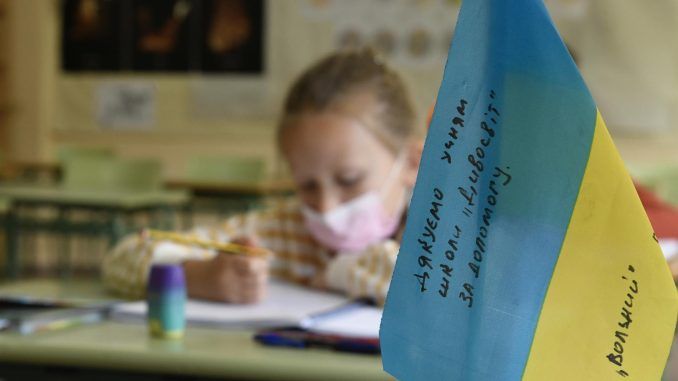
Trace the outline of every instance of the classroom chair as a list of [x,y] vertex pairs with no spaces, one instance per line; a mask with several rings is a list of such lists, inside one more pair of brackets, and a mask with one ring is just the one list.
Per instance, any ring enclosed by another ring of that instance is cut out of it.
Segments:
[[59,147],[57,153],[57,159],[59,163],[63,163],[74,157],[80,156],[93,157],[102,157],[111,158],[116,157],[114,153],[111,149],[107,148],[88,147],[80,146],[72,146],[68,145]]
[[249,184],[258,182],[263,180],[265,176],[265,163],[262,158],[254,157],[230,156],[204,156],[203,155],[190,157],[186,166],[186,179],[190,181],[212,182],[226,184]]
[[66,189],[88,191],[98,191],[110,189],[116,186],[116,170],[117,160],[112,156],[102,156],[97,154],[83,153],[70,154],[62,160],[62,175],[61,186]]
[[112,190],[123,192],[140,192],[155,191],[161,189],[162,183],[162,166],[158,161],[150,159],[128,159],[80,153],[69,157],[63,164],[63,173],[62,188],[87,191]]
[[[105,252],[107,247],[116,243],[121,237],[142,226],[152,226],[158,228],[172,226],[171,222],[164,221],[174,217],[167,211],[149,204],[148,209],[131,213],[123,211],[115,205],[88,206],[84,208],[76,204],[72,205],[57,204],[52,210],[56,214],[51,231],[56,234],[58,251],[55,266],[63,276],[70,276],[74,267],[81,268],[98,268],[97,259],[100,256],[91,254]],[[152,193],[162,190],[162,167],[160,162],[151,159],[121,158],[114,156],[110,151],[79,149],[69,150],[61,155],[63,175],[59,186],[81,197],[90,198],[103,193],[125,195],[140,193]]]
[[247,187],[264,181],[266,176],[266,164],[263,158],[229,155],[197,155],[189,158],[186,164],[184,178],[187,183],[200,184],[209,184],[212,191],[209,195],[201,194],[194,194],[194,199],[191,208],[191,215],[198,213],[204,214],[211,218],[221,219],[232,214],[243,212],[258,207],[262,204],[262,196],[246,192]]

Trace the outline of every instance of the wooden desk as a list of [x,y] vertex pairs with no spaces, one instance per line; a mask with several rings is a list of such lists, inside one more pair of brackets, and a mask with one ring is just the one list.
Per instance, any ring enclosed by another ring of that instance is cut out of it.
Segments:
[[[187,192],[178,190],[142,192],[112,190],[96,191],[66,189],[57,186],[0,185],[0,198],[11,199],[12,207],[5,217],[7,265],[7,274],[14,278],[19,272],[19,260],[17,250],[17,239],[22,230],[50,231],[66,235],[72,234],[101,235],[107,236],[111,245],[133,228],[130,224],[131,217],[137,213],[143,212],[155,215],[172,213],[183,207],[190,200]],[[40,208],[43,207],[52,207],[57,209],[57,216],[48,220],[24,218],[17,214],[15,210]],[[95,220],[76,222],[70,220],[69,216],[73,211],[99,212],[100,217]],[[169,230],[173,227],[171,223],[162,224],[164,219],[156,218],[152,226]],[[165,218],[164,222],[172,220]]]
[[[209,377],[243,380],[385,380],[391,379],[381,368],[380,356],[339,353],[323,349],[286,349],[265,347],[251,340],[253,332],[247,331],[221,330],[189,327],[182,341],[167,341],[149,338],[145,325],[105,322],[100,324],[77,327],[60,331],[24,336],[6,333],[0,334],[0,378],[12,380],[8,375],[32,376],[31,369],[66,369],[69,378],[79,376],[71,370],[78,369],[85,372],[81,378],[96,377],[96,372],[107,372],[119,375],[136,374],[155,374],[176,376]],[[42,296],[61,294],[69,287],[73,290],[73,284],[65,288],[60,283],[51,281],[25,282],[0,286],[0,294],[9,292],[15,294],[22,290]],[[101,286],[82,284],[83,289],[96,290]]]

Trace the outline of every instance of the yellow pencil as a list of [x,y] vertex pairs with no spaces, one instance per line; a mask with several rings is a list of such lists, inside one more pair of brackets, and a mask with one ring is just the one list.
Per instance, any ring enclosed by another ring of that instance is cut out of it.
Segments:
[[157,240],[163,240],[185,245],[190,246],[194,246],[206,249],[213,249],[227,254],[263,257],[267,257],[270,255],[270,251],[264,248],[248,246],[232,243],[227,243],[201,239],[186,236],[178,233],[172,232],[153,230],[146,230],[145,233],[151,238]]

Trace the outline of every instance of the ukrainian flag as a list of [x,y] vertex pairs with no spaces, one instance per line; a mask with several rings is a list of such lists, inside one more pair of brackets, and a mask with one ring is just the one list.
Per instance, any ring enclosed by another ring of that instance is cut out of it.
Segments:
[[401,380],[530,381],[587,380],[660,380],[672,341],[678,312],[677,290],[630,178],[590,94],[540,0],[468,0],[463,3],[425,148],[408,218],[406,230],[387,299],[381,329],[384,369]]

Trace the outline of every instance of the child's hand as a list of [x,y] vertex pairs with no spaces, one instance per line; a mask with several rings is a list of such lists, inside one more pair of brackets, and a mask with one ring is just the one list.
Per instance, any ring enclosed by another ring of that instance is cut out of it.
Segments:
[[264,298],[266,290],[269,270],[267,260],[263,258],[239,256],[226,254],[218,254],[213,260],[209,261],[211,266],[207,273],[209,281],[213,284],[212,291],[213,300],[235,303],[247,304],[256,303],[260,301]]
[[[184,263],[189,296],[197,298],[229,303],[250,304],[259,302],[264,298],[268,280],[268,262],[267,258],[235,255],[220,253],[212,259],[207,261],[188,261]],[[236,241],[240,244],[252,244],[254,240],[242,238]]]
[[309,285],[313,288],[321,290],[327,290],[328,288],[325,271],[320,271],[312,278]]

